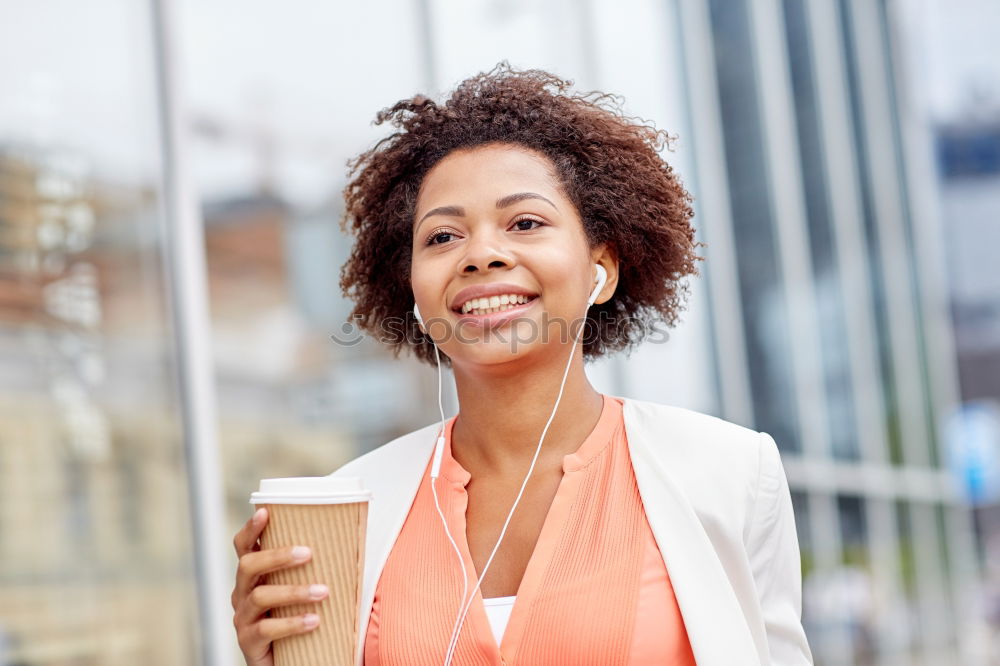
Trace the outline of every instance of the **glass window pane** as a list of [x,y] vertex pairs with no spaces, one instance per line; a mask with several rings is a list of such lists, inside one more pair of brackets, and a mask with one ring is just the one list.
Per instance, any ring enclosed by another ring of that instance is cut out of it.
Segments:
[[820,356],[826,400],[827,423],[833,457],[843,459],[859,458],[858,437],[854,416],[853,397],[844,297],[841,288],[840,264],[837,259],[830,203],[830,183],[824,164],[819,104],[813,74],[813,56],[804,3],[794,0],[784,0],[783,5],[790,72],[807,213],[806,219],[819,320]]
[[198,664],[198,634],[186,476],[161,265],[159,136],[149,6],[124,0],[85,4],[68,2],[16,3],[5,8],[0,27],[0,83],[4,91],[4,113],[0,115],[0,363],[4,383],[0,401],[0,658],[0,663],[77,665]]
[[772,205],[769,194],[768,173],[760,115],[748,10],[745,0],[711,0],[709,4],[713,36],[733,223],[733,228],[746,348],[754,412],[754,428],[769,432],[782,450],[797,451],[801,449],[790,364],[789,324],[779,261]]

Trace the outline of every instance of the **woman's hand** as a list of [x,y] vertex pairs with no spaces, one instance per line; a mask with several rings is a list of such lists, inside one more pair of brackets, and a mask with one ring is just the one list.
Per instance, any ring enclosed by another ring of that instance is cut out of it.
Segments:
[[232,599],[234,619],[239,645],[248,666],[273,666],[272,642],[277,639],[314,630],[319,625],[319,616],[313,613],[285,618],[267,617],[269,609],[294,604],[319,602],[329,594],[325,585],[293,586],[265,585],[259,584],[265,574],[305,563],[311,558],[310,548],[300,546],[261,550],[258,539],[268,520],[267,510],[262,508],[256,511],[234,538],[234,545],[239,561]]

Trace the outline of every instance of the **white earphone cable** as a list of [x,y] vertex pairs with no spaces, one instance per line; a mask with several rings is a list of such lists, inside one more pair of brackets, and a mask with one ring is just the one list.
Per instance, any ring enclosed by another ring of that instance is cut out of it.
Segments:
[[[581,333],[586,323],[586,318],[576,333],[566,366],[564,370],[555,404],[542,432],[528,471],[505,521],[498,539],[470,596],[468,594],[468,573],[460,550],[452,535],[440,505],[436,489],[436,481],[439,475],[441,459],[445,441],[444,436],[445,421],[442,398],[442,378],[439,352],[437,346],[433,341],[438,372],[438,400],[441,419],[431,470],[431,487],[436,509],[451,545],[459,561],[463,574],[463,593],[460,607],[461,611],[454,624],[445,659],[444,666],[449,666],[453,657],[464,621],[476,593],[479,589],[505,535],[513,515],[534,469],[542,444],[560,403],[568,374]],[[588,300],[588,308],[594,303],[599,289],[603,287],[607,275],[602,266],[598,265],[598,283]],[[422,324],[418,308],[415,304],[414,311],[418,321]]]
[[[436,509],[444,527],[446,534],[458,560],[463,573],[463,592],[462,596],[463,604],[468,592],[468,576],[460,549],[451,533],[440,505],[436,487],[436,483],[438,476],[438,471],[436,467],[432,469],[431,478],[431,488]],[[442,379],[439,352],[436,344],[434,344],[435,355],[438,373],[438,399],[441,422],[438,435],[438,447],[443,446],[445,421],[442,398]],[[456,618],[455,626],[458,624],[458,618]],[[452,634],[456,631],[454,624]]]
[[529,469],[521,486],[519,492],[502,528],[500,535],[480,575],[469,599],[463,593],[463,608],[457,623],[457,629],[453,629],[452,635],[446,655],[444,666],[450,665],[465,618],[474,598],[485,576],[504,537],[513,514],[521,498],[535,466],[544,438],[556,412],[562,397],[566,380],[580,335],[584,327],[585,320],[578,329],[562,378],[558,394],[552,411],[543,430]]

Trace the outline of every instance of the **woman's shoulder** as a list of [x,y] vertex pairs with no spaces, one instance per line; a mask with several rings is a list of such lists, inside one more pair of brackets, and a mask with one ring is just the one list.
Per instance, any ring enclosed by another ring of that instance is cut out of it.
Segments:
[[784,480],[784,473],[776,444],[770,435],[709,414],[686,408],[644,401],[624,399],[623,415],[634,461],[641,465],[654,465],[667,474],[680,486],[699,514],[708,513],[723,515],[743,512],[747,506],[752,506],[761,493],[773,493]]
[[[622,396],[610,396],[622,402],[626,431],[629,436],[645,440],[658,452],[675,456],[699,455],[736,454],[747,449],[756,450],[760,440],[766,434],[707,413],[688,408]],[[426,448],[429,452],[440,424],[437,421],[399,436],[376,448],[351,460],[335,471],[334,475],[349,474],[354,470],[375,465]]]
[[[739,486],[745,486],[748,476],[755,481],[760,474],[776,473],[775,467],[780,465],[774,441],[769,435],[707,413],[683,407],[620,396],[610,396],[622,402],[626,435],[632,447],[637,447],[649,461],[670,470],[695,492],[699,486],[717,487],[723,477]],[[429,460],[440,423],[435,422],[399,436],[376,448],[351,460],[333,472],[330,476],[356,476],[372,479],[405,475],[405,470],[422,469]]]
[[419,461],[422,455],[425,463],[432,449],[441,422],[435,422],[399,436],[380,446],[349,461],[328,476],[354,476],[369,477],[375,472],[386,469],[388,466],[397,467]]
[[628,435],[642,438],[659,452],[674,456],[737,455],[748,452],[756,452],[762,437],[766,435],[753,429],[707,413],[684,407],[616,396],[623,402],[623,415]]

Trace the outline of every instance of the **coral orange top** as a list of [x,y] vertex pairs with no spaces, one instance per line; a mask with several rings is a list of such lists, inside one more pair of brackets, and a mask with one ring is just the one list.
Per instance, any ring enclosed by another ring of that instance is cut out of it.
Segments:
[[[467,616],[451,663],[464,666],[653,665],[695,666],[695,662],[665,565],[647,521],[631,465],[620,400],[604,394],[600,422],[575,452],[564,456],[562,478],[521,581],[511,614],[499,645],[494,638],[479,590]],[[434,504],[429,465],[379,580],[365,639],[365,666],[437,666],[443,663],[452,629],[459,612],[463,587],[461,571]],[[465,536],[466,486],[472,476],[451,456],[452,417],[445,426],[446,443],[437,491],[451,533],[463,554],[470,592],[478,579]]]

